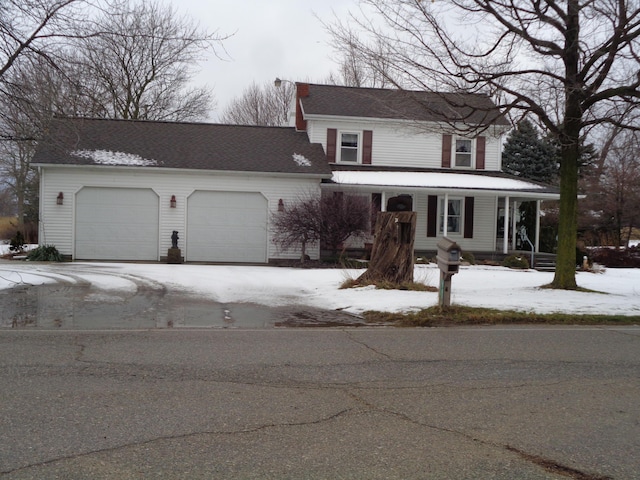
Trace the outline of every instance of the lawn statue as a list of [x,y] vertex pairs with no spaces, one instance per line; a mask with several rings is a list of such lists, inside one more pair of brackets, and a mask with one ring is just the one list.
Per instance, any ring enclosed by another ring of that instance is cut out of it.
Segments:
[[178,231],[173,230],[171,237],[172,244],[172,248],[178,248],[178,239],[179,241]]
[[179,241],[178,231],[174,230],[171,235],[172,247],[168,251],[167,259],[167,263],[172,264],[179,264],[183,263],[184,259],[181,255],[181,251],[178,247],[178,239]]

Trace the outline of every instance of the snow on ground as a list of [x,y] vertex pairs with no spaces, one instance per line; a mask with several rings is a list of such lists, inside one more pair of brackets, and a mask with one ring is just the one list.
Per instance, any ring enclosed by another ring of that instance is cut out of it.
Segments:
[[[248,302],[270,306],[304,305],[331,310],[338,309],[357,314],[367,310],[392,311],[409,311],[436,305],[438,301],[438,293],[389,290],[377,290],[373,287],[339,289],[340,285],[348,278],[355,278],[365,270],[317,269],[302,269],[261,266],[183,265],[78,262],[53,264],[10,261],[0,261],[0,289],[10,288],[20,283],[36,285],[59,282],[74,283],[89,283],[98,291],[113,291],[134,290],[141,284],[162,286],[171,292],[179,292],[196,297],[205,297],[224,303]],[[528,270],[523,271],[491,266],[463,266],[452,280],[452,304],[541,312],[593,313],[624,315],[640,315],[640,269],[608,269],[603,273],[577,272],[579,286],[604,293],[550,290],[539,288],[552,280],[554,274]],[[416,265],[415,279],[437,287],[439,280],[439,271],[435,265]]]

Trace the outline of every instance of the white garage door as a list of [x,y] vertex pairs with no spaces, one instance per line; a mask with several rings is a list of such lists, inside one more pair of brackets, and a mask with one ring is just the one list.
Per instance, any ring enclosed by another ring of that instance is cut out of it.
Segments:
[[76,194],[75,259],[123,260],[158,260],[158,238],[159,199],[157,194],[149,189],[109,188],[85,187]]
[[261,263],[267,261],[267,200],[261,193],[202,191],[196,191],[188,198],[188,227],[186,256],[188,261]]

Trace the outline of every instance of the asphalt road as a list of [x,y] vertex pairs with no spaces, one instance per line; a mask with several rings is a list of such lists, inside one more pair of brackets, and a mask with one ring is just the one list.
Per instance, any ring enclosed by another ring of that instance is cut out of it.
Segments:
[[0,330],[0,478],[12,479],[266,478],[271,479],[640,479],[640,328],[486,328],[402,329],[382,328],[95,331]]

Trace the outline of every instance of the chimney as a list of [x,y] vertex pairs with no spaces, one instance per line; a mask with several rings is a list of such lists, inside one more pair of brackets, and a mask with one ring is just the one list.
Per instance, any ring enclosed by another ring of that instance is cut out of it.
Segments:
[[296,130],[299,131],[306,131],[307,127],[307,123],[305,119],[304,121],[302,110],[301,103],[300,104],[302,98],[308,97],[309,93],[309,84],[305,83],[296,83],[296,108],[295,112],[296,116],[295,122]]

